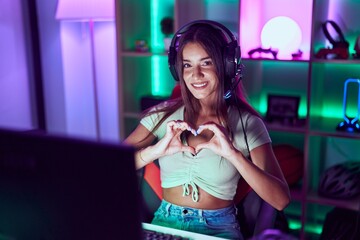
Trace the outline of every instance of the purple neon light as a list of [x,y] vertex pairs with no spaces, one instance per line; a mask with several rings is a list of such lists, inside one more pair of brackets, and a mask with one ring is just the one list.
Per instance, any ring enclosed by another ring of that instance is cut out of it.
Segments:
[[275,17],[282,16],[288,17],[294,20],[300,27],[302,34],[302,39],[299,47],[303,53],[302,59],[306,60],[309,59],[310,53],[311,32],[312,10],[313,0],[294,1],[282,0],[245,0],[241,1],[240,18],[240,42],[243,54],[243,58],[249,57],[247,53],[251,50],[255,48],[261,47],[261,32],[266,22]]

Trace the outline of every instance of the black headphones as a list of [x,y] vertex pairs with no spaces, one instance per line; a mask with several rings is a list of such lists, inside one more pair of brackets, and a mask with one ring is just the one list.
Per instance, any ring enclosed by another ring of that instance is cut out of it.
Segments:
[[241,79],[241,51],[237,39],[228,28],[221,24],[217,22],[209,20],[197,20],[189,23],[180,28],[175,34],[172,40],[169,48],[168,57],[168,62],[170,71],[175,80],[179,82],[178,74],[176,70],[176,62],[179,40],[184,33],[189,30],[189,28],[195,25],[207,25],[221,31],[226,41],[226,45],[224,46],[223,59],[225,70],[225,81],[230,81],[230,83],[225,82],[225,86],[230,86],[225,91],[224,98],[227,99],[231,97],[233,91]]
[[[330,42],[333,46],[333,48],[348,48],[349,46],[349,42],[347,42],[340,28],[337,24],[337,23],[331,20],[327,20],[322,24],[322,28],[324,33],[326,37]],[[334,39],[330,34],[327,28],[327,25],[330,24],[336,32],[338,35],[339,39],[337,40]]]

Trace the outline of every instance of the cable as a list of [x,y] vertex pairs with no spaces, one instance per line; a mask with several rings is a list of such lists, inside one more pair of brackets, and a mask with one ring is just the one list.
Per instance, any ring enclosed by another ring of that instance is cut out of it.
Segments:
[[245,131],[243,119],[241,110],[240,109],[239,103],[238,99],[234,93],[234,96],[236,105],[239,115],[243,131],[244,136],[244,140],[247,148],[249,159],[251,161],[252,161],[249,147],[247,137],[246,131]]

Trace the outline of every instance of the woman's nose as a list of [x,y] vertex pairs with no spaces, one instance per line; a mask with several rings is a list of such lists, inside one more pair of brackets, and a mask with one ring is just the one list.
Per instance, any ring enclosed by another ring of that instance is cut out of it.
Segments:
[[196,78],[200,78],[204,76],[202,70],[200,66],[196,67],[194,67],[193,72],[193,77]]

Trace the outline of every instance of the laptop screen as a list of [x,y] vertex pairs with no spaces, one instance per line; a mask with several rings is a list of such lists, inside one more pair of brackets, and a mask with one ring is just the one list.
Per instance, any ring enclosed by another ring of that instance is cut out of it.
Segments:
[[101,143],[85,140],[34,133],[27,133],[0,129],[0,239],[63,239],[141,239],[141,227],[139,209],[138,185],[134,162],[134,148],[120,144]]

